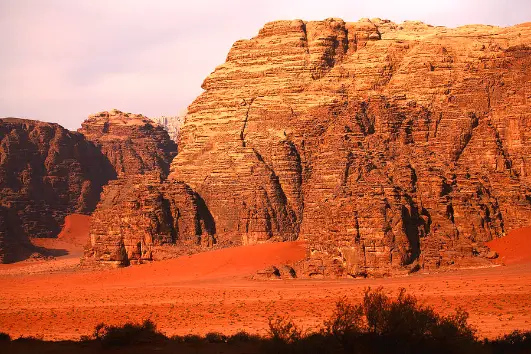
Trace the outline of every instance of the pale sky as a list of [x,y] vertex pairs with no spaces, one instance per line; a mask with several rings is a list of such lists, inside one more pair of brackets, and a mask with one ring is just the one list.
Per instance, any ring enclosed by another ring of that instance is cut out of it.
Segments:
[[338,17],[348,21],[356,21],[363,17],[389,19],[395,22],[418,20],[434,25],[456,26],[478,23],[505,26],[531,21],[531,0],[412,0],[408,1],[388,0],[221,0],[0,0],[0,116],[22,117],[59,123],[69,129],[76,129],[89,114],[113,108],[149,116],[174,115],[186,108],[202,91],[200,84],[216,67],[224,62],[232,43],[239,39],[254,37],[267,21],[287,19],[320,20],[331,17]]

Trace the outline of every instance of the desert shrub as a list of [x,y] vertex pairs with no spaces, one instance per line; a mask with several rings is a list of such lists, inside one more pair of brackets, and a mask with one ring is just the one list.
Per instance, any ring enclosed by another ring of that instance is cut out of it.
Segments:
[[94,338],[102,343],[103,346],[125,346],[135,344],[153,343],[158,340],[167,339],[164,335],[157,331],[156,326],[151,320],[146,320],[141,324],[127,323],[122,326],[109,326],[102,324],[97,325],[94,332]]
[[364,326],[363,311],[363,307],[360,305],[353,305],[347,302],[347,298],[343,298],[336,303],[336,307],[330,318],[324,322],[324,328],[326,333],[335,337],[341,337],[347,333],[361,332]]
[[362,305],[363,307],[363,313],[365,317],[367,326],[366,330],[371,333],[380,334],[384,332],[387,320],[386,318],[390,307],[390,300],[388,296],[383,293],[382,288],[378,288],[376,291],[372,291],[369,287],[365,292]]
[[[321,333],[336,340],[344,347],[352,347],[357,336],[358,336],[364,331],[365,323],[363,307],[360,305],[355,305],[348,303],[347,298],[343,298],[336,303],[336,307],[330,318],[324,322],[324,329]],[[326,344],[322,340],[318,343],[318,338],[314,336],[313,338],[309,338],[311,342],[313,342],[312,346],[316,346],[318,344],[322,345]],[[330,342],[325,346],[330,347]]]
[[227,336],[217,332],[210,332],[205,335],[205,340],[210,343],[218,343],[227,342]]
[[10,341],[11,339],[10,335],[6,333],[2,332],[0,332],[0,341]]
[[345,298],[336,303],[336,307],[331,317],[324,322],[323,335],[331,337],[341,344],[345,352],[410,352],[429,351],[433,353],[442,352],[475,352],[478,348],[474,330],[467,324],[468,314],[464,311],[458,310],[455,315],[445,316],[438,315],[432,308],[424,306],[413,296],[406,294],[405,290],[401,289],[397,297],[393,298],[385,294],[381,287],[373,291],[369,287],[365,292],[362,303],[357,305],[349,304]]
[[95,338],[93,336],[87,335],[84,335],[80,336],[79,342],[84,343],[93,341]]
[[302,336],[302,331],[295,325],[293,321],[283,317],[278,317],[275,319],[270,318],[268,323],[269,327],[268,333],[271,339],[275,341],[286,343],[292,343],[298,341]]
[[240,331],[236,333],[227,338],[227,342],[232,343],[245,342],[256,341],[260,341],[261,337],[257,335],[253,335],[248,333],[244,331]]
[[484,344],[491,349],[492,353],[496,354],[500,353],[531,353],[531,331],[524,332],[516,330],[506,335],[491,341],[486,340]]
[[172,339],[173,339],[179,338],[180,340],[179,341],[187,343],[199,343],[204,341],[204,340],[201,336],[193,334],[187,334],[187,335],[180,337],[172,337]]
[[41,342],[43,341],[43,337],[41,336],[23,336],[18,338],[14,341],[21,342]]

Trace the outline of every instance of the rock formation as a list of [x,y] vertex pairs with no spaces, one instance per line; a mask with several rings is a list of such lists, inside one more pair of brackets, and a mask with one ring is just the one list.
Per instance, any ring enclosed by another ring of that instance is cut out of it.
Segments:
[[186,112],[183,113],[176,116],[163,116],[152,118],[150,119],[163,127],[168,133],[171,139],[175,142],[179,141],[178,140],[179,129],[183,123]]
[[[123,264],[156,258],[152,250],[162,244],[181,244],[180,250],[205,244],[234,245],[300,239],[308,242],[308,259],[295,271],[298,276],[380,276],[442,267],[487,264],[488,253],[484,243],[528,224],[531,216],[531,109],[531,23],[507,28],[487,26],[468,26],[452,29],[411,22],[399,24],[377,19],[348,23],[336,18],[316,22],[280,21],[267,24],[254,39],[236,41],[227,58],[203,83],[204,92],[191,104],[179,135],[179,155],[173,160],[167,180],[158,176],[116,181],[107,187],[94,219],[90,255],[97,260]],[[106,144],[99,143],[118,170],[138,172],[143,164],[134,159],[123,168],[121,156],[132,155],[113,145],[116,134]],[[122,113],[105,113],[89,121],[81,131],[97,142],[116,125],[99,120]]]
[[108,158],[119,176],[130,176],[156,170],[167,176],[170,164],[177,151],[177,146],[169,137],[167,132],[160,126],[145,116],[138,114],[124,113],[117,110],[112,110],[98,113],[90,116],[78,131],[86,136],[87,140],[94,142]]
[[[92,247],[85,254],[86,260],[97,261],[119,265],[158,259],[166,257],[179,255],[185,251],[213,245],[215,230],[212,219],[199,196],[182,182],[165,182],[161,179],[160,174],[156,172],[111,181],[102,194],[102,200],[92,217],[90,234]],[[159,246],[164,245],[180,246],[169,250]]]
[[347,23],[337,18],[318,22],[280,21],[267,24],[254,39],[237,41],[229,52],[226,63],[218,67],[203,83],[204,93],[192,103],[180,133],[180,154],[173,160],[169,181],[183,181],[203,198],[215,221],[217,240],[243,244],[277,240],[303,239],[309,242],[309,260],[302,271],[308,275],[375,276],[426,268],[480,263],[486,251],[484,242],[502,236],[511,229],[527,225],[531,216],[531,167],[530,163],[531,115],[531,24],[503,28],[488,26],[467,26],[454,29],[434,27],[417,22],[394,23],[377,19]]
[[177,254],[185,248],[193,247],[196,243],[207,242],[207,230],[202,227],[198,201],[196,196],[191,189],[182,183],[166,183],[163,187],[162,182],[167,175],[171,161],[177,152],[177,147],[163,127],[144,116],[112,110],[91,115],[83,124],[79,131],[96,144],[109,159],[118,174],[118,179],[106,186],[92,218],[90,231],[91,245],[85,252],[84,262],[99,261],[114,264],[126,264],[161,258],[165,251],[157,252],[158,245],[178,244],[187,246],[176,251]]
[[86,140],[81,134],[69,131],[56,124],[46,123],[23,119],[5,118],[0,120],[0,262],[10,262],[25,258],[34,251],[28,237],[55,237],[60,232],[65,216],[71,213],[90,213],[96,206],[102,188],[115,174],[109,162],[94,145]]

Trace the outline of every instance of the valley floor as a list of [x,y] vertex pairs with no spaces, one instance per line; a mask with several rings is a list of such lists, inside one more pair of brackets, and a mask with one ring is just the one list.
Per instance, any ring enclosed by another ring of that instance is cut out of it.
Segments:
[[210,332],[235,333],[242,330],[252,333],[266,334],[269,318],[279,315],[291,318],[306,329],[318,326],[331,314],[337,300],[344,297],[358,302],[362,297],[364,289],[382,286],[386,292],[397,294],[402,287],[439,312],[447,315],[460,306],[470,313],[470,323],[477,328],[480,337],[493,338],[516,329],[531,331],[531,263],[520,261],[490,268],[451,271],[434,274],[416,274],[400,278],[336,280],[252,280],[249,275],[270,265],[294,262],[304,257],[304,244],[298,242],[276,243],[227,249],[143,265],[117,269],[89,270],[77,267],[78,258],[71,255],[48,261],[25,262],[9,265],[0,265],[0,332],[8,333],[13,338],[32,336],[48,340],[78,339],[83,335],[91,335],[97,323],[122,324],[128,321],[139,322],[150,318],[165,335],[203,334]]

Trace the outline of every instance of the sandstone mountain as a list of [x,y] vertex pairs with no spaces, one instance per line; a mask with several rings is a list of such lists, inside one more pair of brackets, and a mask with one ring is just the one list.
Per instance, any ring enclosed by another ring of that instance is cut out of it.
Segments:
[[[109,181],[118,177],[119,181],[112,183],[108,188],[119,186],[145,173],[152,173],[160,178],[168,174],[170,163],[177,151],[177,147],[163,128],[142,115],[129,114],[115,110],[92,115],[83,124],[79,132],[71,132],[55,124],[19,119],[0,119],[0,262],[9,262],[27,258],[30,254],[41,251],[29,243],[29,237],[56,237],[63,225],[65,216],[72,213],[92,213],[99,201],[102,189]],[[97,229],[100,215],[105,216],[109,202],[107,198],[101,205],[94,224]]]
[[[173,181],[163,181],[157,172],[131,176],[113,181],[105,187],[101,197],[101,201],[92,216],[90,234],[92,247],[85,252],[84,262],[96,261],[119,265],[126,265],[143,261],[162,259],[199,251],[204,247],[211,247],[214,242],[215,228],[213,220],[202,199],[184,183]],[[170,245],[177,247],[163,247]]]
[[143,116],[113,110],[92,115],[83,124],[79,132],[95,143],[108,158],[118,174],[118,179],[109,183],[101,195],[101,200],[92,216],[90,234],[92,247],[85,254],[85,262],[93,260],[121,264],[128,264],[136,261],[156,259],[162,252],[156,252],[157,246],[180,243],[183,249],[194,247],[197,240],[210,238],[212,233],[208,234],[198,210],[202,210],[196,194],[183,183],[162,183],[169,171],[170,164],[177,151],[177,146],[162,126]]
[[[451,30],[410,21],[400,25],[380,20],[363,20],[353,24],[330,18],[319,22],[283,21],[267,24],[254,39],[235,42],[226,61],[202,84],[205,91],[191,106],[180,134],[180,154],[174,159],[167,183],[185,183],[205,204],[207,214],[212,216],[215,242],[228,245],[300,239],[309,241],[309,259],[300,270],[309,275],[384,275],[413,269],[475,264],[488,255],[484,242],[503,235],[510,229],[526,225],[531,215],[529,151],[530,54],[531,24],[506,28],[473,25]],[[134,223],[147,231],[147,246],[154,239],[171,241],[161,235],[159,221],[144,226],[133,216]],[[104,259],[123,261],[125,256],[147,248],[143,244],[135,251],[127,237],[120,242],[109,242],[129,249],[114,259],[107,250]],[[162,196],[158,203],[149,203],[148,215],[169,215]]]
[[487,255],[484,242],[502,236],[511,229],[528,225],[531,215],[531,23],[505,28],[486,26],[468,26],[452,29],[413,22],[398,24],[378,19],[347,23],[337,18],[318,22],[280,21],[267,24],[254,39],[236,41],[223,65],[219,66],[203,83],[204,93],[193,102],[180,133],[180,153],[173,161],[169,179],[185,182],[204,199],[216,223],[216,239],[246,244],[271,240],[308,240],[310,260],[302,268],[308,275],[346,275],[357,276],[391,274],[400,270],[471,264]]
[[66,215],[72,213],[91,213],[98,202],[102,186],[116,176],[113,168],[99,150],[79,133],[71,132],[55,124],[12,118],[0,119],[0,262],[10,262],[26,258],[36,250],[29,242],[28,237],[55,237],[59,233]]
[[411,22],[399,24],[377,19],[348,23],[338,19],[319,21],[280,21],[267,24],[254,39],[236,41],[227,58],[203,83],[204,93],[191,104],[179,135],[179,153],[173,160],[167,179],[165,170],[176,151],[163,139],[162,128],[149,128],[143,116],[130,117],[118,111],[100,113],[86,122],[80,131],[102,148],[121,177],[106,187],[93,218],[88,259],[121,264],[160,258],[165,253],[194,252],[205,248],[297,239],[308,241],[308,259],[295,270],[309,276],[380,276],[440,267],[482,265],[495,256],[485,247],[485,242],[502,236],[512,229],[528,225],[531,215],[531,168],[530,164],[531,114],[531,23],[505,28],[476,25],[452,29]]
[[168,174],[170,164],[177,151],[177,146],[169,137],[167,132],[162,127],[143,115],[137,114],[125,113],[118,110],[112,110],[98,113],[90,116],[86,121],[82,123],[82,128],[78,130],[90,141],[94,142],[108,158],[119,176],[129,176],[158,170],[163,176]]

